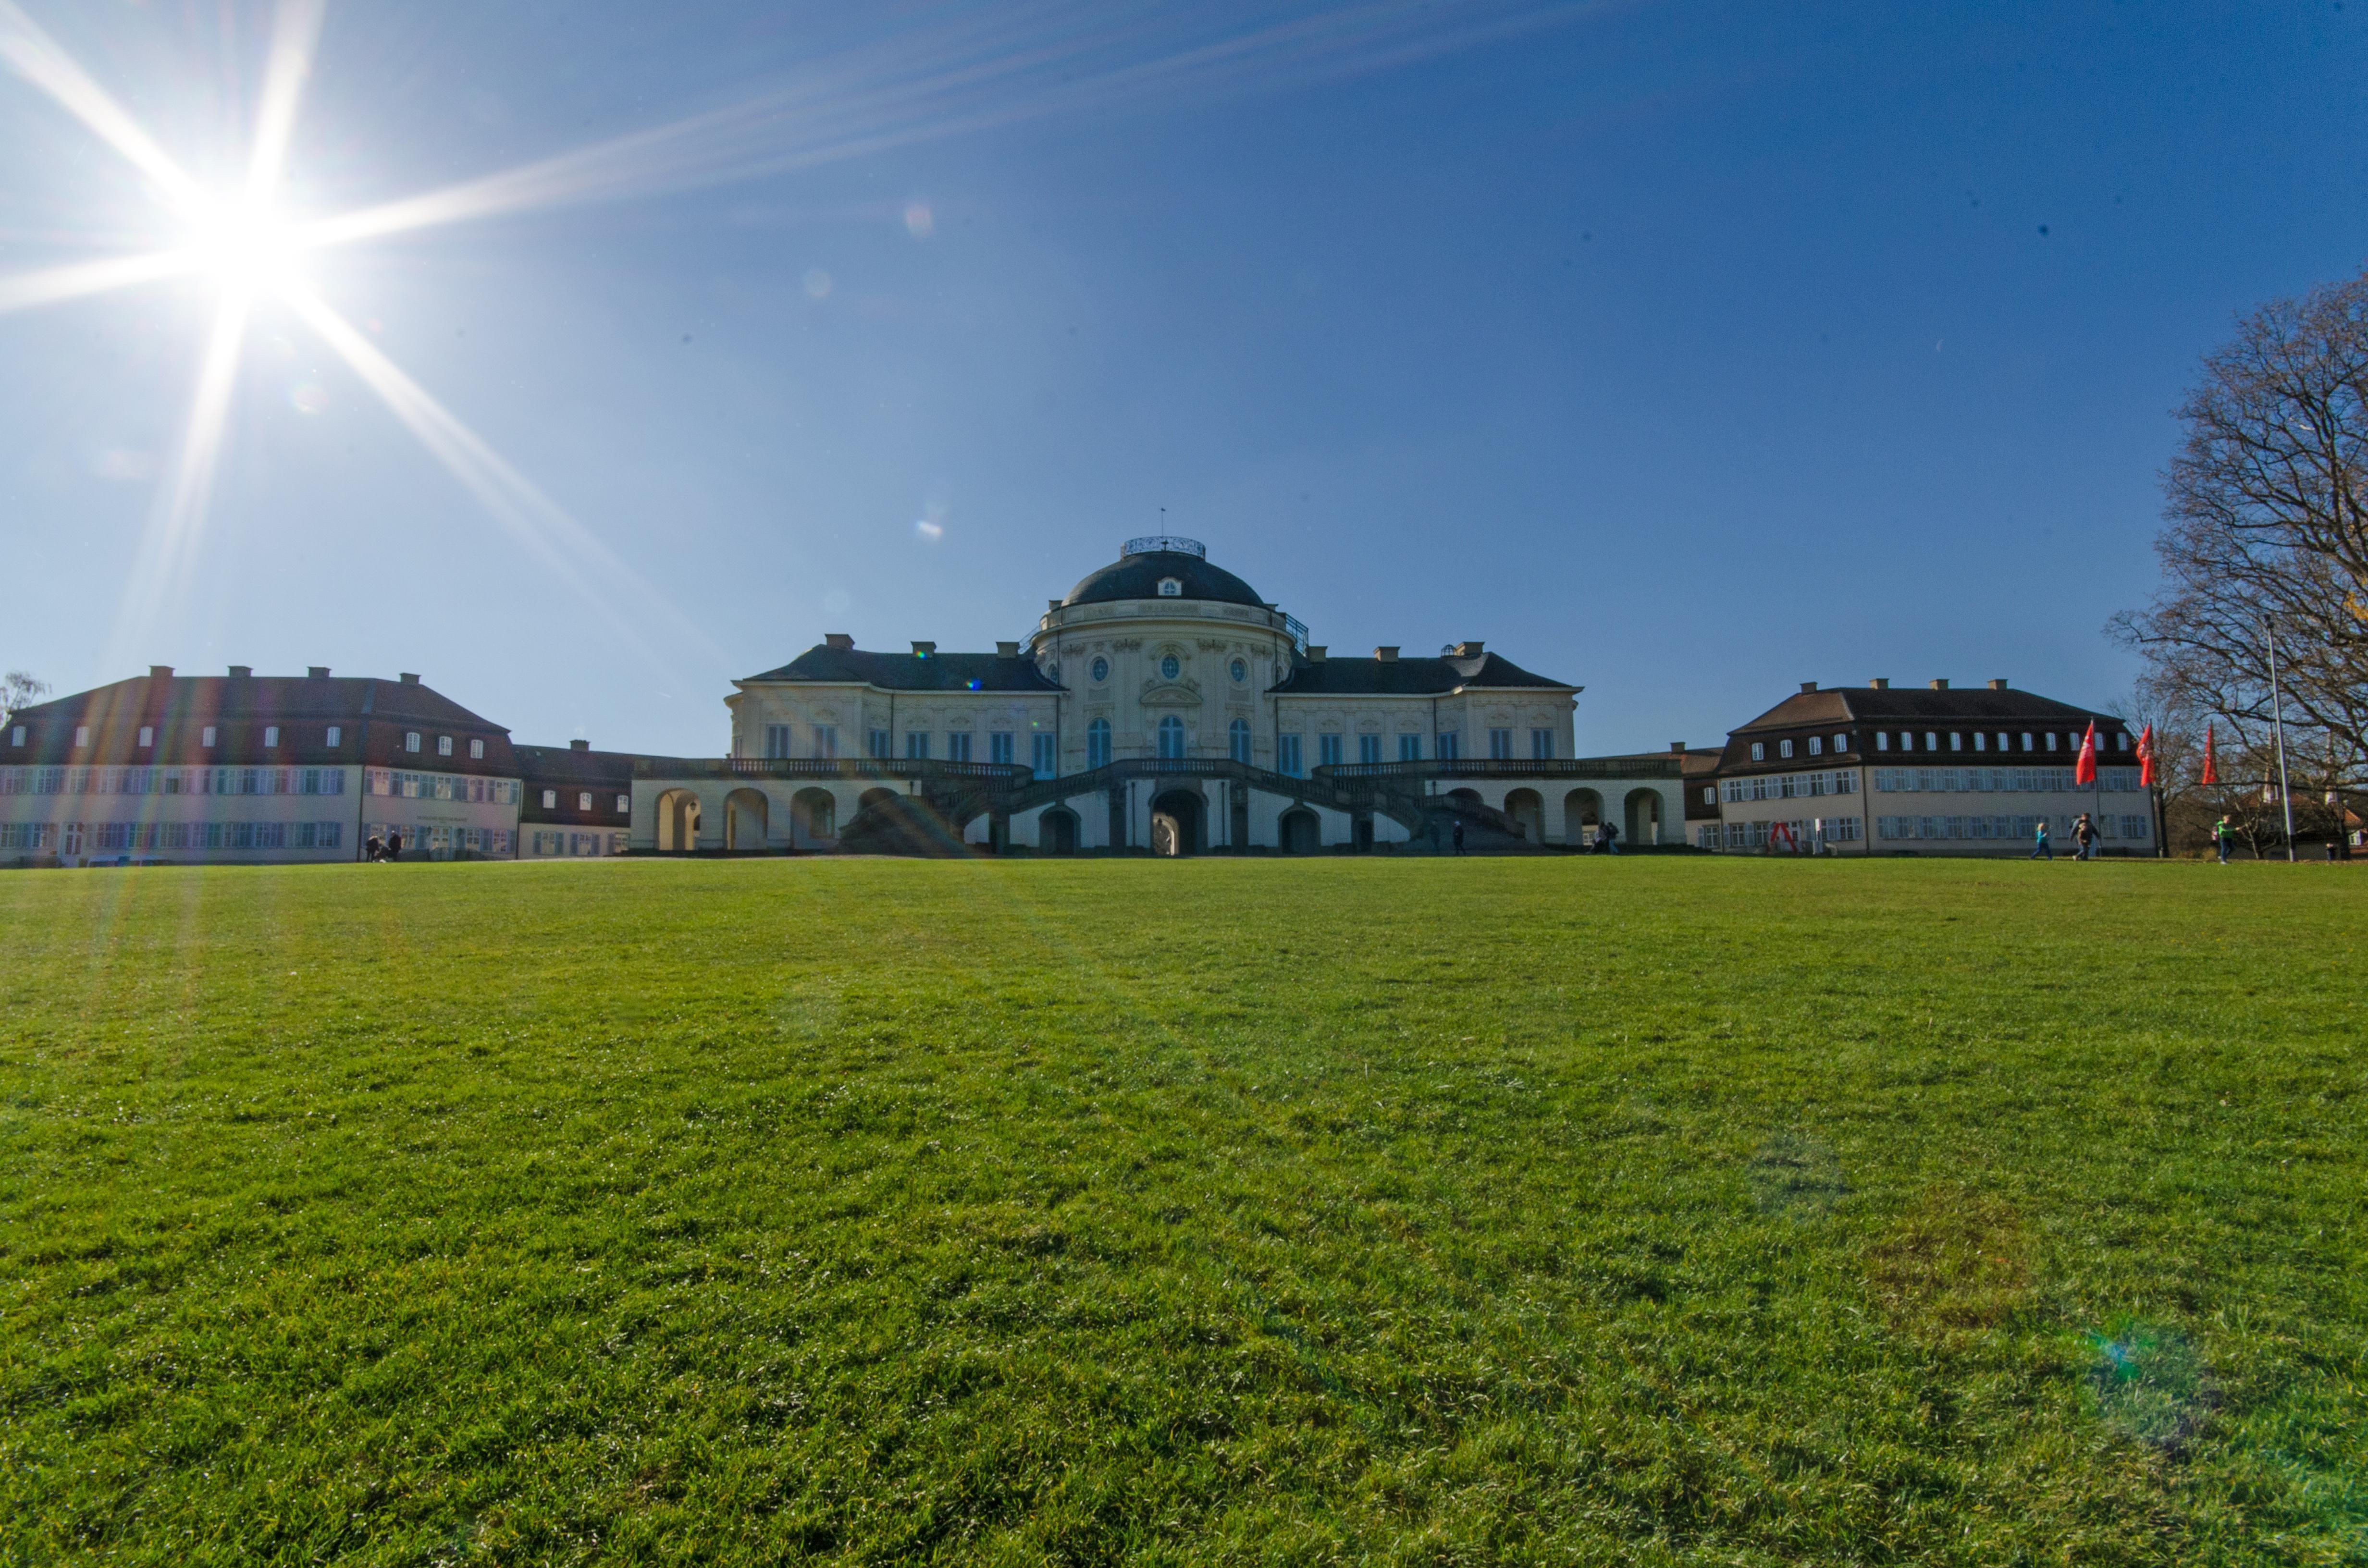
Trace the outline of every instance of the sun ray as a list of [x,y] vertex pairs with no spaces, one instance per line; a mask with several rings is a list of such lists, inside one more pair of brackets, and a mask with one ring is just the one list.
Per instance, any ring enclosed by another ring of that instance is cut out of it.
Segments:
[[118,663],[132,659],[140,642],[152,635],[157,611],[180,581],[207,519],[252,301],[244,291],[225,291],[217,305],[183,437],[171,471],[156,497],[127,584],[111,643],[110,657]]
[[277,14],[252,148],[246,194],[249,203],[267,204],[276,193],[282,175],[302,92],[309,75],[324,13],[324,0],[281,0]]
[[1611,6],[1515,0],[1503,4],[1447,8],[1432,0],[1379,0],[1372,4],[1325,10],[1253,29],[1197,39],[1144,24],[1078,26],[1046,36],[984,35],[974,28],[894,51],[860,51],[741,103],[445,187],[322,221],[301,231],[307,244],[333,244],[523,211],[655,195],[745,179],[1051,115],[1143,102],[1162,95],[1239,93],[1381,68],[1573,19]]
[[582,568],[588,562],[607,582],[629,591],[640,607],[657,610],[671,632],[722,662],[728,656],[698,624],[634,575],[629,567],[567,512],[527,479],[346,320],[309,290],[290,290],[287,301],[383,401],[389,409],[472,496],[526,548],[643,653],[670,666],[674,662],[645,635],[645,621],[623,614]]
[[195,211],[206,203],[205,192],[104,89],[60,46],[11,0],[0,0],[0,60],[27,81],[42,89],[99,137],[143,172],[160,187],[170,204],[183,211]]
[[198,269],[199,263],[194,253],[187,250],[170,250],[78,263],[0,278],[0,314],[49,305],[144,283],[185,276]]

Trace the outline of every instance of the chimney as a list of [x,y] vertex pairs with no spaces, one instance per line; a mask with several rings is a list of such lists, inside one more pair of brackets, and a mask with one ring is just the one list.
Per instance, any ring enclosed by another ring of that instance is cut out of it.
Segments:
[[577,752],[586,752],[590,749],[588,739],[574,739],[569,742],[571,751]]
[[417,686],[420,682],[420,677],[417,673],[410,672],[404,672],[399,674],[399,680],[402,685]]
[[1991,678],[1987,683],[1988,688],[1995,691],[2001,691],[2009,689],[2009,683],[2005,677]]
[[1816,692],[1818,688],[1818,683],[1814,680],[1800,682],[1799,689],[1804,694]]
[[318,679],[327,679],[331,673],[329,666],[308,666],[308,678]]
[[1056,612],[1064,608],[1064,600],[1057,598],[1048,599],[1048,612]]
[[1682,741],[1674,741],[1669,744],[1669,751],[1674,755],[1682,755],[1686,749],[1686,743]]
[[926,658],[934,655],[937,644],[932,641],[914,641],[911,644],[913,654],[919,658]]
[[1016,641],[998,641],[996,644],[997,656],[1003,658],[1016,658],[1019,656],[1019,643]]
[[1475,658],[1483,656],[1484,643],[1480,641],[1475,640],[1457,642],[1454,646],[1456,657]]
[[1398,660],[1400,653],[1400,645],[1380,645],[1375,648],[1374,656],[1380,663],[1394,663]]
[[173,678],[174,669],[171,665],[152,665],[149,669],[149,679],[153,682],[168,682]]
[[1305,651],[1307,661],[1312,664],[1326,662],[1327,653],[1327,645],[1309,644]]
[[228,670],[229,677],[235,679],[250,678],[253,673],[251,666],[242,665],[229,665]]
[[825,633],[823,642],[826,648],[837,651],[851,651],[854,647],[854,642],[851,635],[843,633]]
[[1933,690],[1949,690],[1949,681],[1945,678],[1934,678],[1930,683],[1930,688]]
[[1872,688],[1881,690],[1890,688],[1890,681],[1888,677],[1871,677],[1870,684]]

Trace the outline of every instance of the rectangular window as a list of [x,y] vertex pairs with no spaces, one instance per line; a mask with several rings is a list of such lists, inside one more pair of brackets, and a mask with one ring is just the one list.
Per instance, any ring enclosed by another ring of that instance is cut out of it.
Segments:
[[579,791],[577,808],[580,812],[588,812],[593,810],[593,797],[590,791]]
[[631,797],[629,793],[619,793],[614,797],[615,802],[614,810],[620,814],[629,814],[631,808]]
[[930,756],[929,735],[925,732],[907,732],[905,755],[908,759],[926,760]]
[[1031,735],[1031,765],[1035,776],[1040,778],[1048,778],[1054,776],[1057,765],[1054,736],[1049,733],[1039,733]]
[[342,727],[338,725],[329,725],[325,731],[325,744],[332,747],[340,745],[342,737]]
[[2058,736],[2056,733],[2051,732],[2045,733],[2045,750],[2052,752],[2057,750]]
[[876,760],[887,760],[891,756],[891,743],[890,733],[884,729],[873,729],[868,732],[868,756]]
[[421,734],[416,732],[406,732],[404,736],[404,750],[408,753],[418,753],[421,749]]
[[791,726],[784,724],[768,724],[764,726],[763,756],[768,759],[786,758],[791,756]]
[[1452,762],[1460,759],[1460,731],[1441,731],[1437,737],[1436,747],[1437,761]]
[[[27,733],[26,727],[22,725],[12,726],[11,736],[11,745],[17,747],[25,746]],[[208,731],[209,738],[211,732]],[[207,744],[211,744],[210,738]]]
[[1012,732],[996,731],[989,733],[989,762],[996,765],[1008,766],[1014,762],[1015,739]]
[[1817,756],[1822,754],[1823,744],[1821,736],[1810,736],[1807,743],[1807,751],[1810,756]]
[[541,792],[541,803],[544,810],[556,809],[557,794],[556,790],[547,789]]
[[1338,766],[1342,760],[1342,737],[1337,734],[1324,734],[1319,736],[1319,765],[1329,767]]
[[1511,760],[1510,729],[1491,728],[1488,732],[1488,755],[1491,761]]
[[277,747],[279,744],[279,726],[270,725],[265,728],[264,742],[265,747]]
[[1382,737],[1377,735],[1360,735],[1359,740],[1359,760],[1360,764],[1378,764],[1382,759]]
[[89,744],[89,727],[85,725],[78,725],[74,732],[74,746],[79,747],[86,747]]
[[450,757],[454,755],[453,736],[446,735],[438,736],[437,751],[438,756]]
[[836,725],[814,725],[814,755],[817,759],[835,760],[838,756],[838,744]]
[[1406,734],[1399,737],[1398,760],[1402,762],[1418,762],[1421,758],[1421,737],[1417,734]]
[[1554,755],[1554,733],[1552,729],[1541,728],[1532,728],[1531,732],[1531,757],[1536,760],[1552,760]]
[[150,726],[141,726],[138,732],[138,745],[142,748],[149,748],[154,746],[154,729]]
[[1294,733],[1278,735],[1278,771],[1288,777],[1301,777],[1304,772],[1302,751],[1302,737]]
[[967,732],[954,732],[949,733],[948,760],[951,762],[967,763],[973,761],[973,735]]

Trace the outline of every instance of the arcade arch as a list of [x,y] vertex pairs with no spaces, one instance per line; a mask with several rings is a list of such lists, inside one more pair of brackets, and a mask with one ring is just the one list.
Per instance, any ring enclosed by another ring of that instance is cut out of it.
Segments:
[[729,851],[746,852],[762,850],[767,846],[769,810],[768,799],[762,791],[744,787],[731,791],[724,801],[724,847]]
[[655,803],[656,847],[662,853],[687,853],[696,848],[700,819],[700,804],[695,793],[685,789],[669,789],[659,795]]

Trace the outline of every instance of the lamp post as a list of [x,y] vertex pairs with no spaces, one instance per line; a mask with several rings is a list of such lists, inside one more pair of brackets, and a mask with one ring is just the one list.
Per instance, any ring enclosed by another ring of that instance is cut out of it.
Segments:
[[2270,620],[2264,616],[2261,622],[2266,645],[2272,694],[2273,729],[2287,858],[2291,864],[2295,860],[2293,815],[2283,726],[2282,701],[2274,636]]

